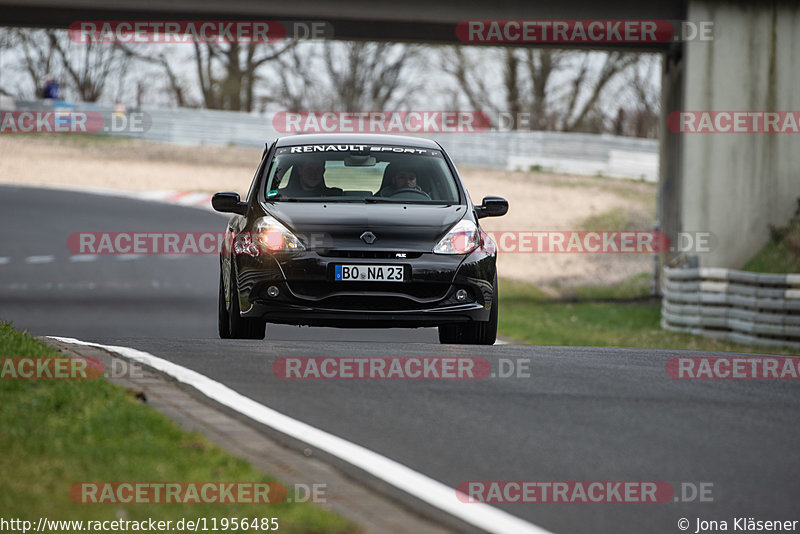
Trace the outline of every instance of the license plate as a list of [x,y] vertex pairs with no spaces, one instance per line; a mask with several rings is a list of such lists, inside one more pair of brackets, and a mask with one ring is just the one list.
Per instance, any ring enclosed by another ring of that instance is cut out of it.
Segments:
[[403,266],[389,265],[335,265],[335,281],[372,281],[395,282],[400,282],[404,281],[404,270]]

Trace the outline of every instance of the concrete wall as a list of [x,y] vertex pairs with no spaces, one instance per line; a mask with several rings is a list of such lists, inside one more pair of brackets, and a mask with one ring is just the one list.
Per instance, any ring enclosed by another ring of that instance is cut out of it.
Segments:
[[[768,225],[784,225],[795,209],[800,192],[800,134],[755,134],[730,133],[726,134],[682,134],[680,213],[682,231],[712,231],[719,239],[716,250],[699,256],[700,266],[739,268],[769,240]],[[800,110],[800,2],[716,2],[693,0],[688,5],[688,19],[693,21],[714,20],[714,40],[710,42],[692,41],[684,45],[684,77],[683,105],[685,110]]]

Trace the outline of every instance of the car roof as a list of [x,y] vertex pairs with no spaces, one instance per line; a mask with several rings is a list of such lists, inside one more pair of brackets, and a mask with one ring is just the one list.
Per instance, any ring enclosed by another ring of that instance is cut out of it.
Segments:
[[277,145],[279,147],[316,144],[364,144],[387,145],[395,145],[435,149],[442,149],[436,142],[429,139],[409,136],[395,135],[365,134],[304,134],[302,135],[294,135],[278,138]]

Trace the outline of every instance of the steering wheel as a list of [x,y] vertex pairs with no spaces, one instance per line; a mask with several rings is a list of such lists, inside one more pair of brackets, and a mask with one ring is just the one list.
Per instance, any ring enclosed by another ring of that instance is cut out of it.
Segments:
[[407,196],[408,194],[422,196],[431,201],[430,195],[424,191],[418,188],[413,188],[407,187],[405,188],[400,188],[392,192],[388,197],[394,197],[402,195]]

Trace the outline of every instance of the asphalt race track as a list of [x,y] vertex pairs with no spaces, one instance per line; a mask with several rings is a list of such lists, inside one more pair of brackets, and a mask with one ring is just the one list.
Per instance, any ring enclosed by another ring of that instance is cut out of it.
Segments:
[[[200,372],[269,407],[368,448],[453,487],[466,480],[632,480],[670,482],[680,496],[681,483],[713,483],[712,502],[648,504],[505,504],[498,507],[557,533],[679,532],[678,519],[689,518],[694,533],[695,518],[732,521],[737,517],[777,520],[796,519],[800,492],[800,385],[795,381],[679,381],[666,375],[665,364],[676,352],[638,349],[501,346],[475,348],[439,346],[434,330],[341,330],[268,326],[266,341],[222,341],[216,336],[217,257],[213,256],[101,256],[86,262],[72,256],[66,245],[70,233],[85,231],[222,231],[225,219],[211,212],[118,198],[52,190],[0,187],[0,318],[36,335],[55,335],[136,348]],[[291,356],[434,356],[447,354],[481,356],[496,364],[500,358],[529,362],[530,377],[471,380],[282,380],[273,376],[272,365],[276,358]]]

